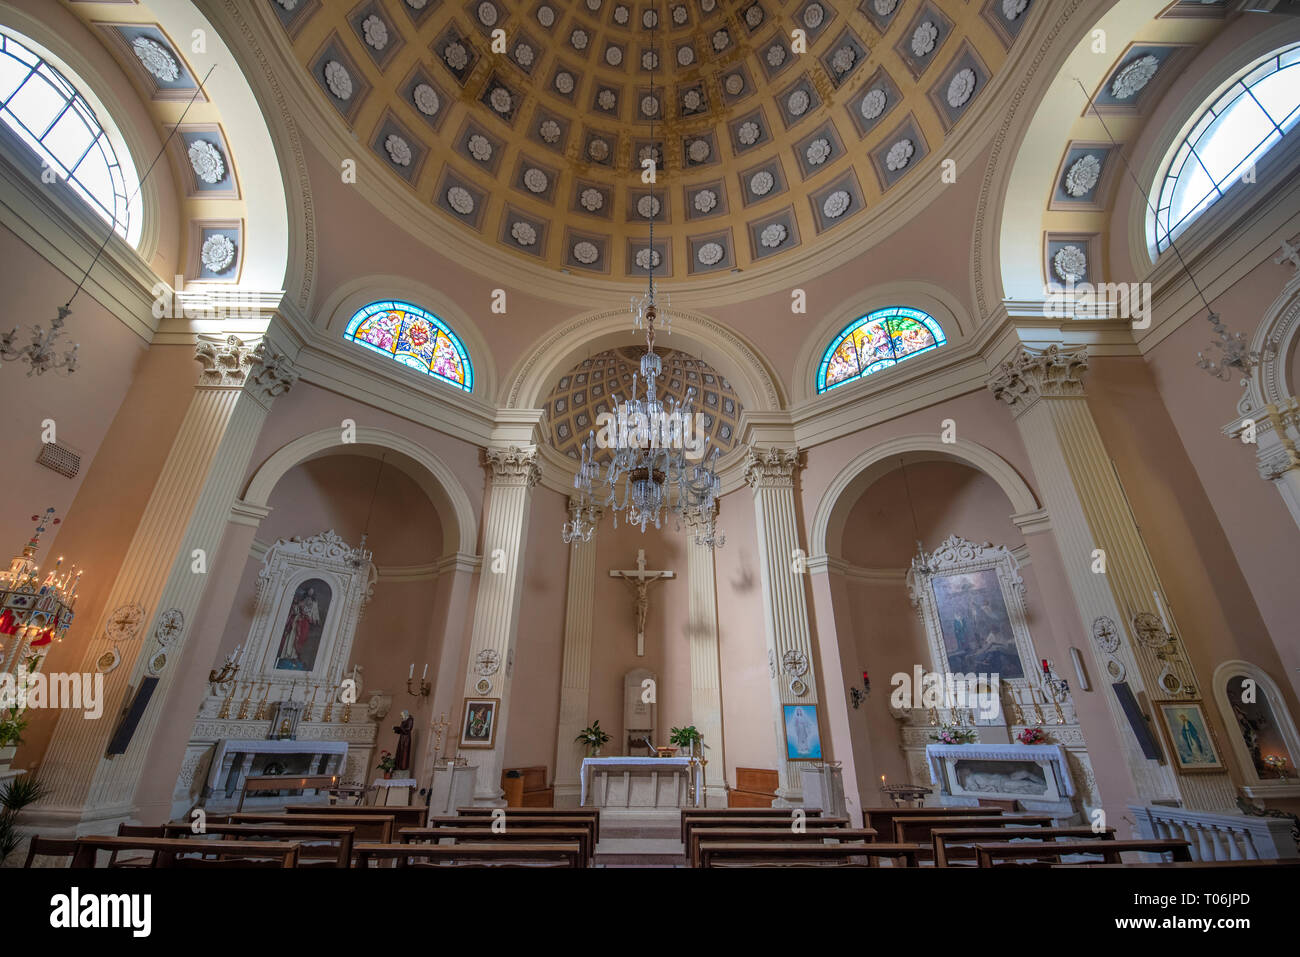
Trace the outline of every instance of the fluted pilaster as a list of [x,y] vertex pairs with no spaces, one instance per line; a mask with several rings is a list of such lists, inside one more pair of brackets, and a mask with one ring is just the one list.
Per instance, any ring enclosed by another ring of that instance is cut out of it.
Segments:
[[[1179,701],[1202,697],[1175,622],[1170,622],[1173,634],[1163,632],[1154,595],[1162,588],[1087,403],[1082,376],[1087,368],[1087,349],[1065,350],[1055,346],[1037,354],[1025,351],[1000,367],[987,382],[992,393],[1010,406],[1024,439],[1084,626],[1098,674],[1108,681],[1127,681],[1135,694],[1144,691],[1154,707],[1163,701]],[[1183,775],[1142,755],[1116,696],[1108,688],[1104,695],[1125,750],[1125,759],[1139,796],[1146,801],[1176,799],[1188,807],[1207,809],[1233,806],[1233,790],[1226,774]],[[1105,573],[1097,572],[1097,549],[1104,551]]]
[[[694,516],[687,524],[688,636],[691,670],[691,706],[692,724],[700,731],[706,750],[705,780],[707,795],[717,803],[725,805],[726,780],[721,706],[718,619],[714,549],[698,541],[697,534],[706,530]],[[700,804],[707,805],[706,799],[701,799]]]
[[[574,542],[569,549],[569,559],[561,690],[554,783],[559,794],[576,796],[579,792],[579,772],[584,754],[583,746],[575,739],[588,720],[594,605],[596,540]],[[603,510],[596,506],[595,519],[599,523]]]
[[[93,674],[96,660],[115,645],[122,661],[105,683],[104,719],[90,722],[70,710],[60,716],[42,767],[42,777],[53,792],[37,813],[52,823],[83,831],[98,823],[128,818],[166,697],[183,655],[192,622],[209,580],[204,565],[214,559],[222,540],[230,512],[272,400],[292,386],[297,377],[291,362],[264,341],[251,344],[232,337],[201,337],[195,353],[202,370],[188,409],[119,570],[80,668]],[[130,692],[134,693],[148,676],[159,679],[125,753],[105,761],[105,751]],[[133,636],[109,639],[105,630],[118,608],[140,607],[139,624]],[[164,642],[156,636],[158,618],[166,611],[184,624]]]
[[523,555],[526,546],[532,490],[541,476],[536,446],[485,449],[482,460],[490,473],[483,538],[484,553],[471,636],[470,654],[464,689],[465,697],[499,697],[494,745],[473,755],[479,766],[475,795],[476,802],[497,803],[501,797],[500,783],[510,708],[509,694],[521,599]]
[[816,705],[818,699],[804,582],[805,566],[799,541],[794,479],[801,462],[800,449],[763,448],[751,449],[745,463],[746,480],[753,492],[759,548],[765,627],[769,657],[774,732],[778,751],[779,803],[797,803],[803,799],[797,765],[788,762],[782,706],[789,704]]

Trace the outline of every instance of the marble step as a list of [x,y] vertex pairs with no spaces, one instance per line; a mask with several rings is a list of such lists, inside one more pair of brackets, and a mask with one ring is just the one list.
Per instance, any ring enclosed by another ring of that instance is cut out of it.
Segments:
[[659,839],[607,837],[602,824],[602,836],[596,847],[594,863],[596,867],[685,867],[685,860],[683,845],[680,839]]

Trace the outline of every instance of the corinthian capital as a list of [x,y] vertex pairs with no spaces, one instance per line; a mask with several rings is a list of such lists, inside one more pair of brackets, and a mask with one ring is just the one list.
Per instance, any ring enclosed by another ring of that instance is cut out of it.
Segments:
[[494,484],[520,485],[532,488],[540,478],[540,470],[536,446],[511,446],[507,448],[488,448],[484,450],[483,457],[484,465],[491,469]]
[[201,335],[196,346],[195,357],[202,367],[198,385],[211,387],[242,388],[258,361],[256,353],[259,346],[250,345],[232,334],[225,337]]
[[251,381],[259,387],[267,398],[273,398],[287,392],[298,381],[298,374],[291,360],[264,340],[254,350],[255,371],[251,375]]
[[1053,345],[1040,352],[1022,351],[1011,360],[1003,362],[985,383],[995,396],[1010,406],[1015,414],[1019,415],[1041,397],[1081,397],[1085,394],[1082,375],[1088,368],[1086,346],[1069,350]]
[[756,448],[751,446],[748,451],[744,466],[744,472],[747,484],[752,488],[767,487],[792,487],[794,474],[800,466],[801,452],[798,448],[785,449],[776,447]]

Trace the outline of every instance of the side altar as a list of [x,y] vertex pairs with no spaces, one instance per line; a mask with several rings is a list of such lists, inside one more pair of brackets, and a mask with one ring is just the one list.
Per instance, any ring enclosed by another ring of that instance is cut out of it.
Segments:
[[[267,549],[257,580],[253,618],[245,642],[209,675],[208,693],[201,699],[172,799],[172,818],[182,819],[197,805],[212,811],[230,810],[239,803],[244,780],[251,775],[338,775],[341,785],[364,786],[374,765],[375,740],[391,705],[391,696],[380,691],[363,693],[361,668],[347,669],[358,624],[373,592],[377,573],[364,544],[354,547],[330,530],[309,537],[280,539]],[[267,803],[284,803],[285,797],[249,797],[245,810]]]

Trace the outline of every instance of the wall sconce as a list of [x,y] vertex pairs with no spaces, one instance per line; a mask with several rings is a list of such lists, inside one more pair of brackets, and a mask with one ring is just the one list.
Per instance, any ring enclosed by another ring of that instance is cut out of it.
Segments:
[[1043,685],[1051,691],[1056,699],[1067,697],[1069,691],[1068,681],[1060,677],[1053,672],[1049,659],[1043,658],[1041,664],[1043,679]]
[[426,662],[419,683],[418,690],[413,690],[412,686],[414,681],[414,664],[412,663],[408,674],[407,685],[407,693],[414,697],[427,696],[431,693],[431,684],[426,680],[428,667]]
[[869,675],[867,671],[862,671],[862,680],[863,688],[850,687],[850,693],[853,706],[855,710],[859,708],[865,698],[870,692],[870,686]]

